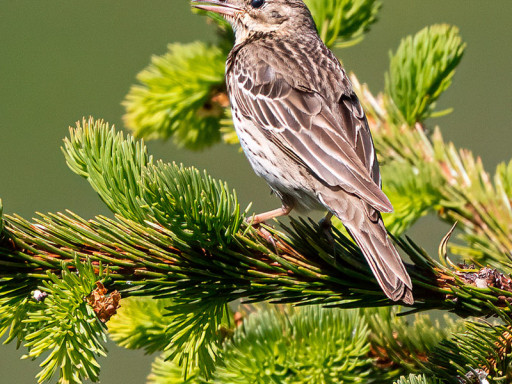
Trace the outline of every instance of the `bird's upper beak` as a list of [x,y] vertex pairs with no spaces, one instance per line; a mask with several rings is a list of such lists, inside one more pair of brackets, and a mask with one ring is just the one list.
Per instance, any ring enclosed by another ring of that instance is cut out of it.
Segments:
[[236,6],[230,4],[225,1],[227,0],[192,0],[191,5],[196,8],[217,13],[223,15],[232,16],[236,16],[242,9]]

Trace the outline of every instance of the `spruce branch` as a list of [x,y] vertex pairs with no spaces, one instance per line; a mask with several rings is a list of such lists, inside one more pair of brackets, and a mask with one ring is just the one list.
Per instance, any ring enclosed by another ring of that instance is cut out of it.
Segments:
[[169,307],[170,315],[174,317],[167,334],[169,342],[164,352],[168,352],[167,359],[177,361],[182,368],[184,378],[196,372],[198,366],[200,372],[205,379],[209,380],[216,368],[222,361],[220,353],[222,339],[219,335],[219,330],[222,325],[222,320],[227,316],[227,302],[226,297],[219,295],[210,295],[209,299],[192,297],[178,299],[174,306]]
[[[105,356],[106,330],[90,306],[84,302],[84,297],[88,296],[92,289],[93,284],[99,279],[90,263],[75,262],[76,274],[64,269],[59,277],[51,273],[48,274],[49,280],[43,282],[43,286],[48,295],[43,304],[32,309],[25,320],[33,331],[25,335],[25,345],[29,351],[26,358],[35,358],[46,352],[51,352],[41,364],[43,369],[37,376],[40,382],[49,380],[58,370],[60,374],[59,383],[82,383],[82,379],[89,378],[94,381],[98,381],[100,367],[96,360],[98,356]],[[33,328],[29,325],[34,322]]]
[[397,376],[413,373],[424,372],[430,366],[429,361],[434,351],[440,343],[450,339],[453,334],[464,330],[464,322],[460,320],[455,321],[445,313],[444,319],[434,321],[428,314],[416,314],[413,320],[398,315],[398,309],[394,308],[385,308],[369,309],[364,312],[370,327],[371,355],[376,358],[376,364],[382,369],[390,371]]
[[[266,226],[256,229],[246,225],[235,196],[224,183],[216,181],[194,169],[154,162],[142,143],[116,133],[107,123],[90,120],[80,123],[65,143],[66,158],[72,169],[86,178],[117,215],[114,219],[99,216],[92,220],[86,220],[72,213],[39,215],[32,223],[18,216],[4,216],[3,241],[0,248],[0,261],[4,267],[0,276],[0,290],[10,306],[9,300],[24,300],[22,292],[9,288],[24,281],[30,287],[40,287],[49,281],[57,284],[55,275],[66,275],[69,268],[78,268],[79,260],[87,260],[99,275],[104,264],[110,270],[104,285],[110,290],[117,289],[124,296],[172,297],[174,302],[168,347],[172,358],[183,364],[187,372],[192,373],[199,364],[203,377],[210,377],[219,359],[220,346],[217,332],[222,323],[226,304],[241,297],[253,302],[270,300],[275,303],[320,304],[344,308],[383,306],[392,304],[383,294],[359,250],[350,239],[335,228],[332,233],[334,245],[315,223],[293,220],[282,232]],[[441,308],[463,315],[496,315],[497,308],[508,314],[512,297],[511,279],[496,272],[452,270],[435,261],[410,240],[397,238],[396,242],[414,263],[407,267],[415,287],[415,309]],[[131,195],[131,199],[115,198],[119,194]],[[90,291],[80,291],[81,301]],[[5,323],[16,324],[12,318]]]
[[137,135],[149,139],[161,138],[166,139],[172,136],[176,144],[191,149],[200,149],[220,141],[220,119],[224,116],[225,102],[223,98],[224,90],[224,71],[226,54],[218,47],[198,42],[187,44],[169,44],[167,53],[162,56],[153,56],[151,64],[136,77],[141,84],[133,86],[123,102],[127,112],[124,117],[125,125]]
[[442,382],[434,378],[430,378],[424,375],[414,375],[412,374],[406,377],[402,377],[397,381],[393,383],[396,384],[439,384]]
[[0,332],[4,333],[10,326],[10,332],[6,342],[18,338],[18,347],[22,342],[29,352],[23,357],[34,359],[44,355],[45,359],[40,364],[42,369],[37,376],[39,383],[49,380],[59,372],[59,383],[80,384],[85,379],[98,380],[100,367],[96,357],[105,356],[106,333],[105,328],[93,309],[85,300],[93,289],[95,282],[104,278],[101,265],[94,268],[90,262],[81,262],[76,257],[70,271],[69,264],[62,262],[58,276],[50,271],[46,272],[45,278],[40,281],[39,287],[45,294],[39,293],[39,297],[26,292],[34,283],[27,279],[17,277],[0,279]]
[[319,35],[327,46],[333,48],[345,47],[359,43],[364,37],[372,25],[377,19],[377,15],[382,5],[381,1],[375,0],[306,0],[305,2],[310,10],[317,26]]
[[28,331],[23,321],[24,321],[31,306],[31,293],[36,287],[31,279],[27,278],[4,278],[1,280],[0,293],[0,320],[0,337],[7,333],[7,337],[4,343],[9,343],[16,339],[18,349],[22,344]]
[[[143,176],[136,189],[123,192],[136,196],[142,216],[123,217],[123,205],[110,204],[118,214],[114,220],[99,216],[93,220],[85,220],[71,213],[42,215],[33,223],[17,216],[6,216],[4,234],[10,239],[2,249],[2,261],[7,261],[5,272],[27,278],[44,279],[44,274],[33,273],[42,270],[61,270],[61,261],[72,261],[74,253],[95,263],[102,262],[109,266],[114,284],[130,294],[153,294],[157,286],[159,294],[173,294],[184,287],[183,297],[197,297],[201,293],[191,282],[208,285],[208,292],[221,292],[228,301],[241,297],[262,300],[269,298],[305,302],[335,303],[342,299],[350,299],[355,301],[337,305],[354,306],[363,303],[370,306],[388,304],[373,279],[367,279],[371,275],[357,247],[339,231],[334,230],[335,249],[325,236],[318,236],[321,231],[315,224],[293,220],[290,227],[285,227],[286,234],[267,226],[257,230],[246,225],[236,199],[224,183],[218,182],[190,168],[154,165],[148,156],[147,166],[131,168]],[[454,289],[471,290],[478,272],[458,273],[437,263],[409,239],[397,239],[398,244],[414,263],[409,269],[417,282],[419,299],[416,307],[422,308],[427,304],[457,311],[463,300]],[[97,124],[90,120],[84,127],[78,127],[67,146],[70,153],[88,153],[91,148],[109,148],[100,156],[107,156],[105,161],[91,161],[91,167],[100,164],[114,168],[132,166],[140,158],[146,159],[146,148],[131,138],[117,134],[104,123]],[[111,178],[111,186],[121,185],[128,172],[103,169],[96,176],[84,171],[93,186],[101,185],[101,177]],[[499,302],[497,294],[511,296],[504,278],[492,280],[487,288],[479,288],[491,302]],[[111,187],[98,188],[103,199],[119,192]],[[187,191],[178,188],[180,184],[191,186]],[[162,279],[175,282],[166,287]],[[170,168],[174,172],[171,177],[166,173]],[[500,289],[495,292],[491,289],[499,284]],[[91,138],[104,139],[102,144]],[[456,306],[452,298],[458,297]],[[111,159],[120,156],[118,162]]]
[[481,383],[480,379],[487,379],[494,383],[504,384],[509,383],[512,378],[512,372],[510,368],[512,360],[511,316],[501,313],[501,323],[491,323],[481,320],[473,320],[465,322],[465,330],[455,334],[449,339],[442,341],[434,351],[427,367],[428,371],[433,372],[440,378],[450,383],[459,383],[466,384]]
[[455,70],[463,56],[465,46],[456,27],[443,24],[427,27],[420,31],[414,36],[409,36],[403,39],[395,54],[390,53],[390,69],[385,78],[385,106],[391,122],[398,124],[405,123],[412,126],[417,122],[423,122],[429,117],[434,115],[435,102],[444,91],[450,86]]
[[[269,382],[273,379],[278,382],[300,383],[307,381],[316,383],[325,382],[365,383],[374,381],[377,372],[372,372],[373,362],[368,356],[369,346],[367,340],[369,327],[357,310],[347,311],[322,308],[318,306],[306,306],[298,309],[286,308],[284,314],[275,308],[256,312],[249,316],[226,343],[223,352],[223,364],[216,370],[214,383],[226,383]],[[312,356],[322,356],[312,360]]]
[[[214,373],[211,383],[224,383],[269,382],[273,378],[279,382],[296,383],[308,382],[389,383],[402,375],[428,372],[431,379],[428,383],[440,383],[435,377],[446,377],[445,370],[438,376],[435,369],[444,370],[445,364],[436,367],[428,358],[443,358],[435,354],[450,343],[452,334],[464,330],[463,321],[449,320],[444,329],[431,321],[427,315],[418,315],[411,321],[395,317],[396,310],[385,309],[353,310],[344,311],[313,306],[296,307],[284,306],[258,306],[253,307],[243,306],[243,322],[230,332],[222,345],[222,362]],[[154,384],[177,383],[181,378],[181,372],[176,361],[168,361],[165,353],[155,360],[149,381]],[[205,379],[196,371],[187,383],[204,383]],[[456,371],[447,380],[460,380]],[[118,321],[130,323],[137,320],[122,319]],[[402,376],[399,382],[409,382]],[[408,380],[421,378],[410,376]],[[147,305],[156,306],[153,301]],[[312,359],[313,355],[322,358]],[[147,326],[152,329],[151,322]]]
[[442,320],[445,325],[441,326],[440,320],[432,320],[429,315],[421,314],[416,314],[412,322],[401,316],[397,316],[398,312],[397,308],[378,308],[366,310],[365,314],[371,330],[370,337],[372,348],[372,355],[377,359],[375,363],[383,369],[395,371],[397,376],[410,373],[423,372],[428,365],[428,361],[431,353],[441,342],[450,338],[452,334],[464,330],[463,321],[455,321],[446,314]]
[[[406,125],[398,126],[391,124],[382,95],[373,96],[366,86],[361,85],[353,75],[352,81],[364,104],[374,135],[375,144],[381,160],[384,164],[384,190],[392,196],[401,194],[403,202],[396,205],[398,218],[409,215],[407,222],[402,222],[400,229],[406,229],[405,223],[411,224],[419,217],[429,212],[435,212],[444,220],[451,224],[458,222],[458,227],[464,232],[463,237],[469,246],[452,246],[452,251],[481,264],[488,264],[501,269],[508,273],[512,272],[512,212],[510,195],[512,176],[512,163],[500,164],[492,177],[484,168],[480,159],[475,157],[469,150],[456,148],[454,144],[444,141],[438,127],[430,135],[420,123],[410,127]],[[400,177],[386,178],[388,163],[393,167],[404,168],[409,175],[414,174],[416,179],[423,180],[421,190],[416,189],[416,196],[403,191],[410,185],[409,177]],[[419,204],[419,209],[409,210],[417,200],[429,202],[426,204]]]
[[[363,316],[357,310],[347,311],[325,309],[315,306],[302,307],[298,309],[286,306],[253,309],[222,346],[222,363],[218,367],[211,382],[216,383],[278,382],[301,383],[306,381],[319,382],[373,383],[378,381],[379,373],[374,369],[373,360],[369,355],[368,325]],[[160,384],[177,382],[179,373],[176,363],[157,358],[149,378],[151,383]],[[195,376],[189,382],[194,383],[205,383],[204,377]],[[312,360],[312,356],[321,356],[321,358]]]
[[107,123],[84,118],[74,129],[70,130],[70,138],[64,141],[64,152],[68,164],[73,171],[87,180],[111,210],[116,214],[141,224],[148,220],[170,228],[179,234],[184,241],[183,246],[189,248],[188,242],[205,245],[230,241],[232,235],[241,229],[247,209],[241,211],[235,192],[230,192],[226,183],[219,182],[193,168],[188,168],[174,164],[154,163],[142,141],[136,141],[130,135],[125,139],[122,133],[116,133]]

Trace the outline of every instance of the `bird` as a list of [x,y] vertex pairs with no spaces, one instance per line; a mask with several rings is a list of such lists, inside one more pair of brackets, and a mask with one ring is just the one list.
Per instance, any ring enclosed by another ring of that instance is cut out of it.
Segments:
[[258,224],[280,216],[288,215],[292,210],[303,212],[320,209],[328,212],[323,221],[329,223],[333,215],[339,218],[361,250],[382,290],[389,299],[413,305],[412,282],[400,256],[389,237],[381,216],[381,212],[392,212],[393,207],[381,188],[381,178],[373,141],[365,113],[346,73],[336,56],[328,49],[319,36],[311,13],[303,0],[192,0],[192,7],[221,14],[232,26],[235,36],[234,45],[226,60],[226,82],[234,124],[241,146],[255,173],[266,181],[282,203],[280,208],[254,216],[252,223]]

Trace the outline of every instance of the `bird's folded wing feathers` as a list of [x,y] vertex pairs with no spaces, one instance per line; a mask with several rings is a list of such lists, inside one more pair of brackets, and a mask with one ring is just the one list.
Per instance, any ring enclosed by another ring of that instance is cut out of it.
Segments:
[[282,148],[284,152],[307,167],[319,180],[333,188],[339,187],[348,192],[358,196],[380,212],[392,212],[391,204],[380,188],[380,177],[370,132],[364,114],[358,100],[354,94],[349,95],[343,94],[337,102],[330,102],[320,94],[312,90],[293,86],[270,66],[259,66],[259,73],[251,73],[251,68],[232,72],[231,94],[241,114],[265,132],[267,137]]

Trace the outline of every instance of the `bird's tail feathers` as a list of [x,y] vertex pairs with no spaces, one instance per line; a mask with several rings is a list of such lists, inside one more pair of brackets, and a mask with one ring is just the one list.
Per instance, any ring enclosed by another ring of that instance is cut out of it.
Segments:
[[386,237],[386,242],[382,243],[377,237],[363,230],[346,226],[349,232],[359,246],[380,286],[386,295],[393,301],[402,301],[407,304],[414,304],[412,292],[412,283],[409,276],[397,251],[391,243],[390,239]]
[[386,295],[393,301],[402,301],[407,304],[413,304],[412,283],[399,254],[388,236],[380,213],[355,196],[351,196],[340,204],[340,199],[328,201],[323,197],[323,201],[342,222],[350,234],[359,246],[380,286]]

